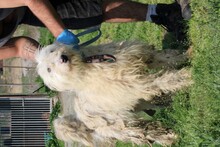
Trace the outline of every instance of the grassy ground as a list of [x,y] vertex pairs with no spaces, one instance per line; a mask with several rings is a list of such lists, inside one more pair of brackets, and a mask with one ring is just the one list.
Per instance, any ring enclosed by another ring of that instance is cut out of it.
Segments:
[[189,34],[192,41],[193,48],[194,52],[194,56],[192,61],[193,73],[193,79],[195,83],[191,90],[189,102],[191,106],[185,119],[185,123],[181,126],[183,131],[182,136],[182,140],[180,141],[180,145],[183,144],[190,146],[220,146],[220,123],[219,125],[220,117],[220,79],[220,40],[220,18],[219,20],[220,12],[220,2],[217,0],[210,1],[192,1],[192,8],[194,11],[193,19],[190,22],[190,27]]
[[[173,102],[171,107],[162,110],[156,114],[154,119],[161,120],[166,125],[175,130],[179,137],[174,147],[193,147],[220,146],[220,71],[220,18],[220,4],[219,0],[199,1],[191,0],[191,5],[193,12],[193,16],[189,23],[189,28],[188,32],[189,36],[190,44],[193,48],[193,57],[191,62],[194,84],[188,90],[179,92],[173,96]],[[101,30],[102,28],[103,36],[95,43],[99,43],[122,40],[140,40],[152,44],[161,49],[168,48],[179,48],[184,47],[173,40],[172,35],[165,39],[163,37],[165,32],[161,27],[148,23],[131,23],[127,24],[103,24]],[[116,146],[121,147],[125,147],[133,146],[130,144],[124,144],[119,141]],[[145,3],[149,2],[150,3],[163,2],[170,3],[170,0],[150,1],[145,0]],[[81,40],[87,40],[87,37],[82,37]]]
[[174,146],[194,147],[201,146],[220,146],[220,123],[219,125],[220,117],[220,108],[219,110],[220,98],[220,52],[219,50],[220,46],[220,40],[219,42],[220,35],[220,22],[219,18],[220,14],[220,9],[219,11],[220,4],[218,0],[214,0],[206,2],[192,0],[192,4],[193,16],[189,23],[189,36],[192,43],[193,49],[192,69],[193,75],[194,85],[190,88],[188,92],[182,92],[178,93],[174,100],[172,108],[167,109],[158,114],[158,118],[163,120],[168,126],[172,126],[175,131],[179,134],[179,140]]

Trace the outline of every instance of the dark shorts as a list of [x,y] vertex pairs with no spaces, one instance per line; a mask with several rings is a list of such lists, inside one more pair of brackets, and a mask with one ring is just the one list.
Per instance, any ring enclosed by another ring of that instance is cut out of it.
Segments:
[[[102,23],[103,21],[102,9],[101,4],[102,6],[102,0],[50,0],[51,3],[57,12],[60,16],[63,22],[68,29],[82,29],[98,25]],[[23,24],[27,24],[35,26],[40,26],[44,27],[44,24],[28,9],[27,9],[23,18],[21,22]]]

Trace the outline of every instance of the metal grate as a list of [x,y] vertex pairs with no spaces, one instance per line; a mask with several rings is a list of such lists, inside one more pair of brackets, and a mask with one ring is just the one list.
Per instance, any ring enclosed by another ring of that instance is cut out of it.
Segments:
[[45,145],[45,134],[49,133],[50,131],[49,115],[51,110],[51,101],[49,98],[43,97],[35,97],[33,98],[29,97],[21,98],[23,97],[18,98],[18,97],[14,98],[2,97],[0,99],[0,146],[6,147],[7,146],[14,147],[12,146],[19,147],[39,147],[37,146],[44,147]]

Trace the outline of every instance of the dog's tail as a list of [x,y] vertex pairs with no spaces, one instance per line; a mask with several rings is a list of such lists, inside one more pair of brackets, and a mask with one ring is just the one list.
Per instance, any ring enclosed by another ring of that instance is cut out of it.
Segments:
[[82,143],[87,146],[93,146],[92,139],[92,135],[93,131],[89,129],[81,122],[80,122],[74,118],[70,116],[64,116],[66,117],[57,118],[54,122],[55,133],[57,138],[66,142],[72,142],[74,141]]

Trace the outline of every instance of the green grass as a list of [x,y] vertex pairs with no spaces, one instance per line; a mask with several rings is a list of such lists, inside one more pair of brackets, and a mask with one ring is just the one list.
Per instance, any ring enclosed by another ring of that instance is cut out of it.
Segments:
[[201,1],[203,2],[192,1],[192,8],[194,11],[193,19],[190,22],[190,27],[189,34],[192,41],[194,52],[194,56],[192,61],[193,71],[193,78],[195,83],[191,90],[190,96],[190,100],[191,108],[189,112],[189,125],[185,124],[189,129],[187,134],[193,134],[188,139],[189,143],[185,145],[202,146],[220,146],[220,106],[220,49],[219,51],[220,45],[220,18],[219,20],[220,12],[220,4],[218,0],[213,0],[211,1]]
[[213,0],[208,2],[202,1],[197,2],[192,0],[192,4],[193,16],[189,23],[190,28],[189,31],[189,36],[191,40],[193,48],[192,71],[194,84],[188,92],[182,92],[177,94],[174,98],[173,107],[162,111],[158,114],[157,118],[163,120],[167,125],[172,127],[179,135],[179,139],[177,143],[172,146],[191,147],[216,146],[220,146],[220,100],[220,40],[220,22],[219,18],[220,14],[220,4],[218,0]]
[[48,45],[53,43],[55,39],[51,33],[45,28],[40,28],[40,38],[39,43],[42,45]]
[[[193,48],[193,57],[191,60],[191,65],[194,83],[192,87],[184,91],[181,91],[172,96],[173,100],[172,106],[156,113],[154,119],[160,120],[167,126],[172,128],[178,135],[178,141],[172,146],[177,147],[216,147],[220,146],[220,70],[220,4],[219,0],[199,1],[191,0],[191,7],[193,11],[193,18],[188,22],[189,28],[188,33],[190,42]],[[172,48],[176,48],[178,49],[185,46],[174,41],[171,34],[168,38],[164,39],[165,31],[160,27],[150,23],[147,22],[143,23],[110,24],[104,23],[101,28],[103,33],[100,39],[95,44],[103,43],[112,41],[129,40],[139,40],[154,45],[157,49]],[[133,145],[127,143],[117,142],[116,147],[129,147]],[[167,0],[156,1],[152,0],[145,1],[145,3],[153,3],[162,2],[169,3],[173,1]],[[83,36],[82,41],[87,40],[92,36]],[[46,45],[54,40],[46,38]]]
[[54,118],[55,120],[58,116],[61,110],[61,106],[60,102],[57,102],[53,108],[51,114],[50,113],[50,118],[51,132],[49,134],[50,138],[47,143],[46,146],[49,147],[64,147],[64,142],[57,139],[55,135],[53,124]]
[[54,91],[48,88],[44,83],[41,77],[39,75],[35,80],[35,82],[39,84],[40,87],[34,91],[34,93],[38,92],[36,93],[46,94],[50,97],[52,98],[53,97],[57,95],[59,93],[56,91]]

